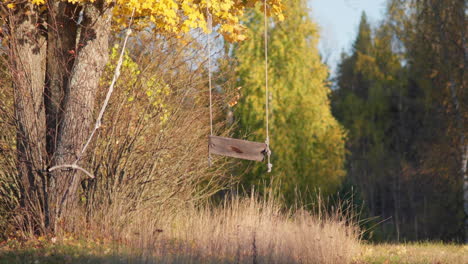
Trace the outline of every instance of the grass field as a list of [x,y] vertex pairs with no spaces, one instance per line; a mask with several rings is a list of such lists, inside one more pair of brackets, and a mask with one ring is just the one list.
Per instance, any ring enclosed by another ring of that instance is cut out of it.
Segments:
[[[238,263],[234,255],[232,258],[216,259],[215,255],[211,260],[205,258],[185,255],[172,256],[171,261],[157,256],[149,256],[138,250],[131,251],[109,241],[101,240],[92,241],[67,237],[55,242],[49,239],[41,238],[22,243],[14,240],[2,243],[0,247],[0,264],[27,263],[35,264],[44,263],[58,264],[65,263],[161,263]],[[395,244],[363,245],[361,251],[351,263],[356,264],[468,264],[468,246],[433,243],[417,243],[415,244]],[[256,263],[270,263],[257,258]],[[252,258],[249,263],[255,263]],[[302,262],[306,263],[317,263],[315,262]]]
[[[340,212],[312,214],[304,210],[291,211],[282,209],[275,200],[258,200],[253,197],[249,199],[236,198],[220,206],[209,206],[180,210],[174,215],[163,217],[146,216],[142,214],[131,218],[131,222],[121,229],[109,228],[111,221],[102,217],[91,226],[82,227],[76,226],[76,233],[68,233],[56,238],[39,237],[22,243],[14,239],[0,245],[0,263],[183,263],[292,263],[350,264],[360,251],[360,229]],[[115,216],[110,211],[108,215]]]
[[[360,239],[360,231],[350,217],[343,217],[344,212],[339,212],[311,214],[304,210],[289,211],[282,209],[276,200],[258,200],[253,197],[249,199],[235,198],[220,206],[209,206],[193,208],[185,208],[174,215],[158,216],[140,214],[130,218],[126,225],[121,228],[112,227],[112,220],[101,217],[92,221],[93,225],[76,225],[73,232],[62,232],[56,237],[37,237],[22,241],[13,239],[0,243],[0,264],[29,263],[33,264],[46,263],[175,263],[247,263],[290,264],[301,263],[324,264],[468,264],[468,246],[436,243],[392,244],[367,244]],[[107,211],[106,215],[116,219],[117,214]]]
[[111,247],[102,241],[96,241],[82,240],[69,237],[55,242],[49,239],[41,238],[22,242],[11,240],[0,245],[0,264],[27,263],[35,264],[44,263],[58,264],[65,263],[128,263],[128,258],[123,258],[124,254],[120,253],[121,255],[115,253],[122,250],[115,247]]
[[355,264],[468,264],[468,246],[450,244],[434,243],[413,243],[409,244],[390,244],[368,245],[363,246],[359,257]]

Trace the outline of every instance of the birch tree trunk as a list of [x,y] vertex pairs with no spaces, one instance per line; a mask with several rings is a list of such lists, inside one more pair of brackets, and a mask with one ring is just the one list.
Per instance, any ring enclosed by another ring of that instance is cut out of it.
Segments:
[[467,171],[468,155],[468,143],[467,145],[465,141],[464,148],[465,148],[463,152],[462,163],[461,167],[462,165],[463,185],[463,194],[464,202],[465,222],[465,226],[464,224],[465,232],[465,244],[468,244],[468,175]]
[[455,120],[459,135],[458,144],[459,152],[459,156],[460,176],[463,182],[463,205],[465,217],[464,221],[465,239],[465,243],[468,243],[468,176],[467,172],[468,154],[468,145],[465,138],[465,129],[462,111],[461,108],[455,82],[452,80],[450,84],[450,90],[452,97],[452,103],[455,109]]

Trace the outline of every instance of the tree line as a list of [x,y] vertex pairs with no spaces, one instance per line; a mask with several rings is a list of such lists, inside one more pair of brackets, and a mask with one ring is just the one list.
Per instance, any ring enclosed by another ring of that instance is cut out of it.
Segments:
[[[317,25],[311,20],[306,1],[286,1],[286,22],[269,24],[271,95],[268,99],[272,106],[271,142],[274,168],[272,174],[266,174],[263,164],[244,163],[237,172],[247,190],[251,185],[276,187],[287,204],[294,204],[299,197],[312,208],[318,194],[331,196],[333,200],[350,200],[354,208],[362,213],[366,239],[394,241],[428,239],[450,241],[463,241],[467,230],[468,194],[467,164],[468,152],[466,119],[468,120],[466,81],[467,46],[466,41],[466,2],[458,0],[437,1],[427,0],[402,1],[392,0],[387,2],[385,18],[374,26],[369,23],[366,14],[362,15],[357,35],[349,53],[342,54],[336,76],[329,81],[328,68],[322,63],[317,46],[319,35]],[[263,34],[265,30],[261,13],[252,11],[248,14],[245,24],[250,30],[246,42],[229,48],[237,62],[239,101],[232,109],[237,126],[237,135],[260,141],[265,139],[264,114]]]
[[404,1],[392,0],[387,3],[386,17],[379,25],[371,26],[363,13],[358,32],[351,51],[342,55],[336,79],[336,87],[332,96],[333,113],[348,131],[347,147],[349,151],[346,164],[347,176],[344,189],[348,190],[355,185],[368,217],[377,217],[381,223],[373,234],[376,239],[405,240],[431,239],[449,241],[464,241],[467,228],[466,224],[468,183],[467,174],[468,145],[466,140],[468,113],[467,105],[468,101],[466,66],[467,59],[466,28],[466,2],[457,0],[445,1]]

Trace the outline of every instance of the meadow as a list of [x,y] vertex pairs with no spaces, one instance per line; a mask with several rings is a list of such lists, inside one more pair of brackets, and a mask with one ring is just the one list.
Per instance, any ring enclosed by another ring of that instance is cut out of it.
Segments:
[[354,218],[342,211],[310,213],[302,209],[284,210],[275,199],[233,198],[221,205],[208,205],[196,208],[187,207],[171,215],[161,215],[156,218],[149,215],[141,215],[132,219],[131,223],[120,228],[109,225],[118,212],[108,212],[107,217],[91,225],[87,224],[78,225],[73,233],[62,233],[55,237],[41,236],[25,240],[11,239],[0,244],[0,263],[157,263],[313,263],[338,264],[468,264],[468,246],[438,243],[388,244],[370,244],[361,240],[361,233]]
[[207,206],[199,208],[185,208],[172,215],[162,215],[158,218],[142,215],[120,229],[110,228],[109,222],[112,217],[118,217],[112,212],[108,212],[109,218],[101,218],[101,222],[75,229],[75,233],[64,233],[57,237],[42,237],[30,239],[23,243],[17,240],[13,240],[3,243],[0,250],[0,263],[155,263],[330,263],[351,263],[360,252],[359,229],[339,212],[315,214],[299,209],[294,211],[282,209],[274,199],[261,200],[252,197],[247,199],[234,198],[219,206]]

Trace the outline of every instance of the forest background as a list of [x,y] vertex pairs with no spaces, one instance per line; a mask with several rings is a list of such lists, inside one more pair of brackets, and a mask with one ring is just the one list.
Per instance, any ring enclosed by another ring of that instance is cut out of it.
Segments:
[[[59,51],[66,61],[33,61],[44,51],[32,52],[31,65],[43,63],[57,75],[17,75],[23,70],[16,60],[23,54],[10,51],[15,32],[10,26],[20,4],[2,2],[2,51],[0,91],[0,191],[1,197],[0,224],[4,238],[20,231],[25,235],[77,229],[78,215],[84,215],[87,220],[104,218],[102,212],[116,210],[123,217],[113,220],[118,227],[141,213],[158,215],[208,201],[217,201],[234,193],[255,191],[263,195],[272,194],[280,199],[284,208],[297,206],[297,200],[308,210],[318,210],[318,195],[325,197],[327,209],[336,206],[341,199],[361,213],[365,238],[376,241],[411,241],[420,240],[465,241],[467,232],[468,190],[467,168],[468,152],[466,119],[468,120],[466,81],[466,2],[459,0],[418,0],[410,1],[388,0],[385,19],[371,26],[364,13],[351,51],[342,55],[335,78],[330,78],[330,72],[318,50],[319,30],[311,18],[306,1],[285,1],[283,14],[273,8],[268,11],[277,17],[268,22],[270,95],[264,98],[264,22],[261,8],[246,12],[240,25],[228,24],[236,19],[224,13],[222,5],[215,29],[223,35],[188,29],[199,26],[207,32],[207,25],[196,20],[168,27],[169,19],[152,21],[168,26],[159,31],[137,20],[133,26],[141,31],[131,36],[123,57],[121,74],[89,153],[78,155],[83,165],[96,178],[74,177],[75,172],[60,171],[72,183],[75,194],[61,209],[81,212],[73,219],[60,217],[63,212],[53,212],[46,204],[58,203],[59,197],[47,197],[46,187],[68,197],[50,167],[76,158],[58,150],[67,117],[61,115],[64,98],[70,98],[69,94],[55,94],[54,82],[68,82],[67,78],[80,47],[78,43]],[[267,175],[265,165],[216,157],[209,168],[206,150],[206,137],[209,133],[208,89],[208,55],[213,58],[215,134],[260,141],[265,141],[265,98],[271,106],[271,141],[273,172]],[[102,66],[102,76],[81,75],[96,82],[96,103],[86,104],[90,110],[80,118],[91,127],[112,82],[125,34],[126,20],[117,21],[107,41],[109,62]],[[46,90],[38,95],[45,100],[46,114],[41,117],[51,130],[36,131],[19,110],[18,105],[28,103],[25,77],[44,79]],[[24,46],[32,31],[41,42],[43,21],[27,12],[34,29],[18,27],[24,34],[16,44]],[[79,132],[69,145],[85,142],[89,132]],[[43,134],[44,142],[30,142],[35,133]],[[79,23],[80,11],[69,10]],[[37,6],[30,9],[39,14],[45,11]],[[209,38],[213,45],[211,54],[207,54]],[[225,40],[243,42],[233,44]]]
[[[290,20],[273,28],[271,33],[273,41],[271,54],[273,93],[271,100],[273,106],[272,145],[276,152],[274,158],[275,169],[271,176],[282,183],[282,194],[286,197],[315,192],[328,194],[339,192],[337,199],[351,199],[369,220],[368,227],[376,225],[366,236],[375,240],[396,241],[427,240],[462,241],[464,236],[467,178],[466,174],[468,154],[466,142],[467,101],[466,80],[466,4],[462,1],[388,1],[385,18],[374,25],[370,24],[365,13],[361,16],[358,32],[350,52],[342,54],[335,77],[327,80],[327,72],[320,63],[325,57],[313,57],[319,36],[315,25]],[[249,139],[264,139],[262,112],[261,85],[262,79],[257,77],[261,63],[260,35],[249,37],[248,44],[233,52],[239,63],[240,85],[246,95],[236,108],[240,133],[254,132]],[[251,168],[242,181],[250,183],[253,178],[259,185],[265,170],[258,166],[260,172]],[[295,10],[293,17],[308,22],[299,10]],[[329,118],[327,99],[330,98],[333,117]],[[254,34],[261,30],[261,24],[256,22]],[[257,61],[252,54],[259,54]],[[309,69],[304,73],[298,69]],[[319,103],[326,103],[322,109]]]

